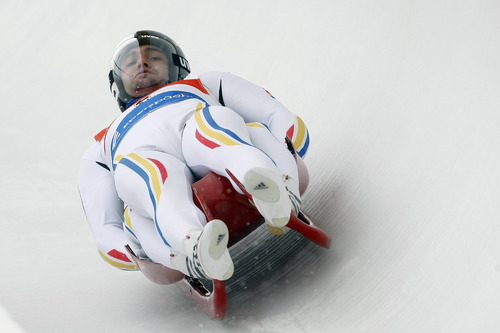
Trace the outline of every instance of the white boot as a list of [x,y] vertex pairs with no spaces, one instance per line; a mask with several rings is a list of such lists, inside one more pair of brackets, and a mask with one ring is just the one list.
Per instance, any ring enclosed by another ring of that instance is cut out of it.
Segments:
[[[301,205],[296,203],[292,204],[290,195],[284,178],[269,169],[261,168],[252,168],[245,174],[243,183],[247,191],[252,195],[254,203],[261,214],[265,219],[268,225],[275,228],[282,228],[289,222],[292,207],[299,209]],[[290,182],[291,188],[294,182],[287,176],[285,180]],[[300,203],[300,194],[297,198]],[[298,186],[296,185],[298,196]]]
[[228,228],[225,223],[220,220],[212,220],[202,229],[192,230],[183,242],[183,248],[187,256],[180,254],[171,255],[171,261],[181,272],[192,277],[209,279],[226,280],[232,276],[234,271],[234,266],[227,247],[229,236]]

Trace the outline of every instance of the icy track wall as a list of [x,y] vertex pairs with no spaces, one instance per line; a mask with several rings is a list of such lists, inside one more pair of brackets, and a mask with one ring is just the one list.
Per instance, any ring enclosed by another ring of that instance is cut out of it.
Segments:
[[[2,157],[0,167],[3,263],[0,276],[0,331],[49,332],[191,332],[198,331],[239,332],[437,332],[492,332],[500,330],[500,214],[498,208],[500,196],[500,99],[499,1],[466,0],[402,1],[198,1],[26,1],[5,0],[0,6],[0,23],[3,67],[0,88],[3,104],[0,131]],[[244,291],[246,299],[231,298],[226,319],[219,323],[206,318],[177,288],[154,285],[139,274],[115,270],[100,259],[82,211],[75,183],[80,158],[95,133],[109,124],[118,113],[107,86],[106,76],[113,48],[127,33],[146,28],[159,30],[173,37],[184,49],[195,73],[223,69],[238,74],[270,90],[274,96],[303,117],[313,138],[306,161],[311,171],[311,186],[304,199],[304,210],[334,237],[330,251],[307,246],[288,258],[253,289]]]

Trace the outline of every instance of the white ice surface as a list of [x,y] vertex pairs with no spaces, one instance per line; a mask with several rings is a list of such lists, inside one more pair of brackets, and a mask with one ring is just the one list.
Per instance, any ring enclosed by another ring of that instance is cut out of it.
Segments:
[[[127,1],[2,0],[0,7],[0,42],[1,48],[0,95],[2,100],[0,130],[0,243],[3,258],[0,273],[0,331],[49,332],[421,332],[500,332],[500,3],[496,0],[443,0],[219,1]],[[211,321],[174,286],[161,287],[150,282],[139,273],[120,272],[103,262],[97,253],[79,201],[75,182],[80,158],[93,136],[119,113],[109,93],[106,76],[113,48],[127,33],[146,28],[162,31],[174,38],[183,48],[195,73],[223,69],[243,76],[271,91],[282,102],[303,117],[311,133],[311,147],[306,160],[311,172],[310,190],[305,197],[304,209],[334,238],[330,251],[319,249],[290,268],[283,278],[242,304],[229,308],[225,321]]]

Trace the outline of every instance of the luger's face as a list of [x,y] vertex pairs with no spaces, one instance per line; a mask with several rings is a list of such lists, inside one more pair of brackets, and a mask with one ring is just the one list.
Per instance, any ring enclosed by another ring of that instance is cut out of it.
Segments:
[[121,77],[125,89],[128,94],[135,98],[144,96],[158,89],[167,84],[169,75],[168,68],[168,61],[162,50],[154,46],[148,45],[144,45],[134,48],[127,52],[122,59],[120,66],[122,73]]

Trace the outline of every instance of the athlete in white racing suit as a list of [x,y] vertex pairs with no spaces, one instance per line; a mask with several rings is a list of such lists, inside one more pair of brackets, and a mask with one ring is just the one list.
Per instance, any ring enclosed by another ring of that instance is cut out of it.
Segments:
[[211,72],[197,77],[189,73],[188,63],[179,47],[168,36],[152,31],[139,31],[123,40],[114,54],[110,76],[111,88],[123,113],[108,127],[96,136],[96,141],[85,154],[81,163],[78,184],[86,216],[96,240],[100,255],[110,264],[125,270],[137,270],[135,263],[125,250],[128,243],[138,255],[182,272],[188,276],[225,280],[231,276],[234,268],[227,247],[227,228],[222,221],[215,220],[208,223],[204,215],[193,202],[191,184],[211,171],[227,177],[226,168],[231,171],[252,195],[255,203],[270,228],[285,229],[292,209],[297,212],[300,206],[297,163],[285,144],[285,137],[290,138],[299,156],[304,157],[309,144],[308,132],[302,120],[276,100],[265,90],[237,76],[223,72]]

